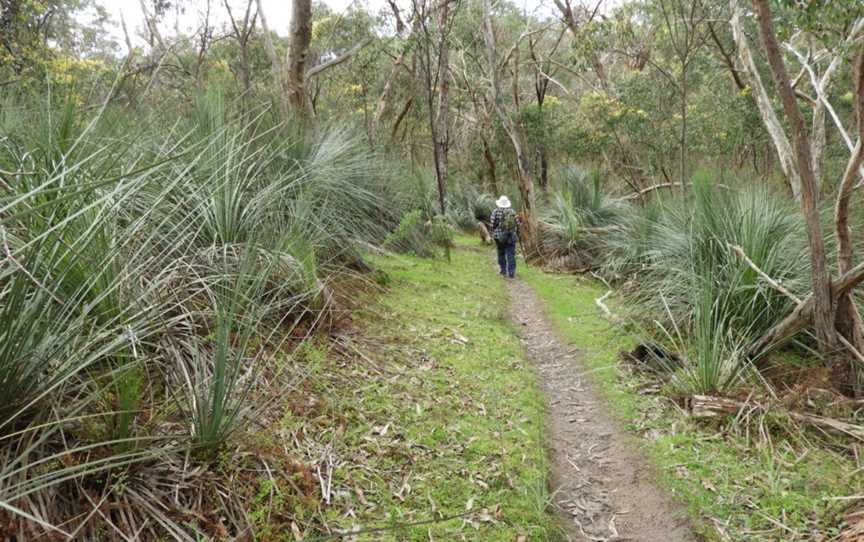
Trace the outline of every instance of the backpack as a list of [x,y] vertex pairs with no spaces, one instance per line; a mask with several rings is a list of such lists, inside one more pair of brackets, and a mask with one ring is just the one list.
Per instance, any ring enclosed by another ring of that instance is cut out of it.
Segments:
[[516,242],[516,231],[517,227],[516,214],[511,210],[504,211],[498,236],[498,241],[505,244],[510,244]]

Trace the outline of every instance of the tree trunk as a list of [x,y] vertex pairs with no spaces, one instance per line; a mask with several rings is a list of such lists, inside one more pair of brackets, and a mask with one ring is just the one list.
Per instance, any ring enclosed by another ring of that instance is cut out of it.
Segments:
[[536,216],[536,205],[533,179],[530,162],[526,149],[524,130],[519,124],[514,124],[508,131],[517,159],[517,182],[519,187],[522,204],[521,208],[523,221],[521,235],[525,249],[529,257],[537,254],[539,247],[537,241],[538,224]]
[[[857,122],[858,142],[847,164],[838,192],[835,208],[835,223],[838,248],[838,271],[841,275],[853,268],[853,245],[848,220],[849,205],[859,169],[864,163],[864,46],[856,57],[854,74],[855,84],[855,109]],[[859,353],[864,351],[864,340],[861,329],[861,319],[851,293],[847,293],[838,298],[836,318],[836,329]],[[858,396],[862,390],[853,365],[847,362],[845,367],[835,367],[835,383],[851,383],[854,393]]]
[[[737,0],[730,0],[730,10],[732,14],[730,22],[741,62],[748,77],[761,118],[770,136],[780,162],[781,168],[790,186],[793,196],[797,202],[801,202],[801,182],[799,174],[796,168],[791,145],[775,112],[771,101],[766,91],[751,52],[741,19],[741,9]],[[766,153],[766,176],[770,173],[770,161],[772,157],[770,153]]]
[[538,225],[537,220],[533,178],[525,140],[524,128],[518,118],[514,119],[504,109],[501,98],[499,72],[494,30],[492,20],[490,0],[484,0],[484,23],[483,27],[489,73],[492,90],[492,101],[495,112],[502,124],[512,144],[517,163],[516,179],[519,187],[522,203],[522,213],[523,223],[521,233],[523,244],[528,256],[536,255],[538,251],[537,234]]
[[286,57],[285,76],[285,89],[288,101],[294,113],[302,119],[308,116],[310,112],[310,106],[306,86],[306,70],[312,27],[312,20],[311,0],[292,0],[292,12],[289,33],[289,45]]
[[406,55],[410,46],[406,45],[395,60],[378,101],[375,113],[373,117],[372,124],[370,132],[373,144],[379,139],[378,135],[381,125],[381,121],[389,108],[394,84],[397,79]]
[[483,136],[482,140],[483,144],[483,152],[486,163],[491,186],[493,192],[496,196],[500,195],[498,184],[495,160],[487,139]]
[[822,181],[823,175],[823,155],[827,144],[826,121],[826,110],[823,102],[818,99],[813,109],[812,126],[812,143],[811,152],[814,177],[816,183],[815,188],[816,194],[821,194]]
[[680,152],[680,179],[682,190],[686,190],[688,182],[687,175],[688,171],[687,166],[687,132],[688,128],[687,121],[687,100],[688,96],[687,65],[684,63],[682,72],[681,89],[681,114],[682,120],[681,124],[680,145],[681,145]]
[[540,177],[539,182],[541,190],[544,194],[548,191],[548,157],[547,152],[545,146],[541,143],[539,151],[540,173]]
[[818,195],[815,190],[816,183],[813,174],[809,140],[806,132],[803,117],[797,103],[777,41],[768,0],[753,0],[759,22],[761,38],[783,108],[791,128],[796,160],[801,183],[801,202],[806,222],[811,264],[811,279],[814,303],[813,319],[815,335],[822,352],[831,352],[837,345],[832,299],[830,274],[827,268],[824,244],[819,220]]
[[[392,141],[396,140],[399,128],[402,122],[407,115],[411,108],[414,100],[414,95],[409,96],[399,114],[394,122],[391,132],[390,137]],[[413,158],[413,149],[411,153]]]
[[268,23],[261,5],[263,0],[256,0],[263,38],[265,50],[270,61],[274,90],[281,115],[283,119],[286,119],[289,113],[289,106],[284,86],[284,68],[281,61],[278,56],[273,42]]
[[442,216],[445,212],[445,199],[448,176],[449,124],[449,89],[450,83],[449,46],[447,37],[449,20],[449,8],[450,0],[441,0],[438,9],[439,52],[437,76],[439,88],[438,93],[438,102],[435,117],[436,128],[435,133],[435,151],[436,171],[438,175],[439,199],[440,209]]

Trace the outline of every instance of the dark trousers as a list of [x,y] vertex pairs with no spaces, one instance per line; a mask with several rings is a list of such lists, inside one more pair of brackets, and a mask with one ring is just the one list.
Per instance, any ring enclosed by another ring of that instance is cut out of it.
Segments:
[[496,245],[500,274],[508,276],[512,278],[515,276],[516,264],[516,243],[503,243],[496,240]]

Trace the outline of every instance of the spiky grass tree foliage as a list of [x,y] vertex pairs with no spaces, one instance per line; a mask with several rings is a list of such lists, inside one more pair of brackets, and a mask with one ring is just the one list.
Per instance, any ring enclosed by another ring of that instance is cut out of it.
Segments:
[[18,537],[26,540],[56,529],[77,537],[100,538],[83,513],[96,507],[83,487],[97,488],[112,528],[124,535],[192,539],[205,535],[191,522],[178,523],[170,507],[194,509],[201,501],[224,510],[235,533],[246,527],[241,503],[226,500],[203,479],[191,483],[219,452],[231,454],[233,435],[247,422],[250,409],[279,375],[276,366],[284,366],[285,341],[297,341],[296,325],[303,319],[305,334],[332,305],[327,278],[359,255],[358,243],[377,240],[398,221],[399,211],[385,199],[396,184],[347,130],[325,130],[307,138],[267,123],[267,114],[233,122],[219,92],[198,99],[190,116],[167,126],[142,118],[127,124],[108,123],[104,112],[82,118],[73,105],[17,107],[0,115],[0,251],[0,517],[20,519]]
[[696,391],[715,391],[731,384],[739,364],[745,361],[738,355],[745,346],[763,334],[791,309],[791,301],[769,285],[744,261],[731,250],[729,246],[740,246],[753,263],[792,292],[806,293],[808,276],[804,224],[785,199],[760,186],[752,186],[739,190],[716,188],[710,176],[702,175],[694,180],[691,197],[662,201],[641,209],[634,209],[619,231],[611,233],[606,242],[608,252],[604,268],[621,278],[632,278],[640,284],[634,294],[649,315],[666,315],[665,328],[676,326],[693,335],[695,342],[691,360],[693,372],[689,377]]
[[449,191],[447,205],[447,217],[450,222],[461,229],[468,231],[476,229],[478,222],[490,223],[491,215],[495,208],[495,196],[480,192],[475,186],[468,186],[457,186]]
[[546,253],[553,257],[564,257],[580,253],[589,258],[601,245],[601,238],[607,231],[615,228],[622,218],[626,207],[606,193],[602,187],[602,178],[599,170],[586,171],[576,166],[571,165],[564,169],[549,207],[541,218],[542,245]]

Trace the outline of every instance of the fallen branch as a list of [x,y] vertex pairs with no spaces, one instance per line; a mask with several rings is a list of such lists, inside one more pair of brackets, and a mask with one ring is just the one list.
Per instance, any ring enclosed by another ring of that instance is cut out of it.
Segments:
[[[678,182],[665,182],[663,183],[655,184],[622,197],[618,198],[618,201],[627,201],[640,198],[649,193],[659,189],[677,186],[682,186],[682,183]],[[712,186],[729,190],[734,190],[727,185],[717,183]]]
[[[720,397],[701,395],[695,395],[690,398],[690,413],[692,417],[699,418],[721,417],[732,415],[745,411],[751,411],[766,413],[771,410],[768,406],[755,402],[743,401]],[[775,408],[774,410],[800,423],[812,426],[829,433],[846,435],[860,441],[864,442],[864,427],[832,418]]]
[[[762,270],[749,258],[740,246],[734,245],[727,243],[728,247],[741,258],[764,280],[776,290],[783,294],[794,302],[797,306],[796,311],[801,308],[805,304],[799,298],[790,292],[777,281],[775,280]],[[840,341],[853,355],[860,363],[864,364],[864,355],[851,343],[844,337],[838,333],[838,337]],[[762,352],[754,350],[752,346],[750,351],[758,354]],[[841,297],[838,294],[837,298]]]
[[649,193],[658,189],[676,186],[681,186],[681,182],[667,182],[653,185],[623,197],[619,198],[619,200],[624,201],[640,198]]
[[[748,357],[756,357],[771,348],[787,340],[808,326],[812,320],[815,301],[811,293],[800,302],[793,311],[782,320],[776,324],[750,346],[747,352]],[[831,282],[832,303],[834,303],[864,280],[864,261]]]
[[623,320],[612,312],[605,303],[605,300],[614,292],[610,288],[604,295],[600,297],[595,299],[595,303],[601,311],[606,319],[611,321],[616,324],[619,324],[623,322]]
[[755,272],[773,288],[793,301],[796,305],[800,305],[803,302],[796,296],[784,287],[776,280],[771,277],[757,266],[746,254],[740,246],[727,243],[727,246],[747,264]]

